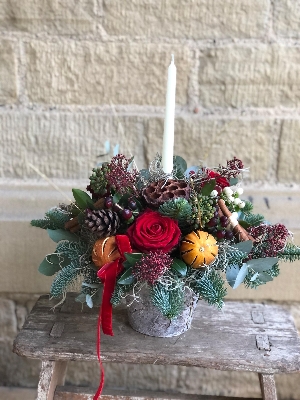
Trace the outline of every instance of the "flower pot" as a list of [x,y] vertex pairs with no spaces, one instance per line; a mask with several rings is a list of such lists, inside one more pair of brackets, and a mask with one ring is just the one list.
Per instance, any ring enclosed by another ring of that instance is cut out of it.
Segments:
[[130,296],[126,297],[129,323],[134,330],[146,335],[158,337],[170,337],[177,336],[188,330],[191,326],[194,311],[199,297],[190,289],[186,287],[185,290],[185,298],[183,312],[173,319],[170,319],[164,316],[161,312],[151,301],[149,288],[145,284],[136,296],[136,299]]

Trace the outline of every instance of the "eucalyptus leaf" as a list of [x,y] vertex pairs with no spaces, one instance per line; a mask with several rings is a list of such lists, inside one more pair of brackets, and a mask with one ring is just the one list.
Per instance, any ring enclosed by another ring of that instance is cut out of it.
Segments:
[[260,272],[262,273],[259,273],[258,279],[265,283],[273,280],[273,277],[268,274],[264,272]]
[[47,232],[49,236],[53,241],[57,243],[62,240],[67,240],[71,242],[76,242],[79,240],[78,236],[68,231],[61,229],[54,230],[48,229],[47,228]]
[[131,266],[135,265],[137,261],[138,261],[142,258],[143,254],[144,253],[124,253],[126,259],[130,264]]
[[188,168],[185,172],[185,175],[188,179],[190,176],[190,172],[192,172],[197,173],[199,170],[199,166],[192,166]]
[[235,186],[238,182],[238,178],[234,178],[232,176],[229,181],[230,186]]
[[139,175],[145,179],[146,180],[148,180],[150,177],[150,173],[148,169],[143,169],[139,171]]
[[51,276],[55,274],[57,272],[61,270],[60,266],[57,264],[50,264],[46,257],[39,266],[38,269],[39,272],[46,276]]
[[245,241],[234,244],[233,247],[237,248],[240,251],[244,253],[249,254],[252,249],[253,245],[253,242],[250,240],[246,241]]
[[177,170],[178,171],[182,173],[184,175],[185,172],[187,168],[187,164],[185,160],[180,156],[175,156],[173,160],[173,164]]
[[228,268],[227,267],[226,274],[226,278],[228,282],[228,284],[232,287],[234,286],[237,276],[239,272],[239,267],[237,265],[233,265]]
[[76,203],[80,209],[92,208],[92,209],[94,208],[94,204],[93,201],[87,193],[79,189],[72,189],[73,195],[76,202]]
[[212,179],[205,183],[201,190],[201,194],[204,196],[209,196],[214,189],[216,185],[216,180],[214,179]]
[[93,308],[93,301],[92,297],[88,294],[86,294],[86,303],[89,308]]
[[179,273],[180,275],[185,276],[186,276],[187,270],[187,266],[182,260],[175,258],[172,263],[171,268]]
[[80,293],[75,299],[76,302],[85,303],[86,301],[86,295],[84,293]]
[[240,270],[237,276],[234,284],[233,289],[236,289],[244,280],[248,272],[248,268],[247,264],[243,264],[243,265]]
[[272,268],[272,266],[276,264],[279,260],[278,258],[272,257],[269,257],[265,258],[261,258],[249,260],[247,263],[248,267],[255,271],[256,272],[260,272],[258,273],[264,272]]
[[108,140],[106,140],[104,144],[106,154],[108,154],[110,151],[110,141]]
[[119,144],[116,144],[114,147],[113,152],[113,156],[115,156],[119,154],[119,146],[120,148]]
[[122,263],[124,264],[122,264],[125,269],[127,269],[131,267],[133,265],[128,261],[127,260]]
[[118,284],[123,285],[128,285],[134,282],[135,281],[135,277],[132,274],[132,267],[128,269],[127,269],[118,280]]

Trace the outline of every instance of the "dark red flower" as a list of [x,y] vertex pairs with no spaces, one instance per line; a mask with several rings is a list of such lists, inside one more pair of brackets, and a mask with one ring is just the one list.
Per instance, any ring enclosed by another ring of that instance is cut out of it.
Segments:
[[133,268],[133,274],[138,280],[142,281],[146,281],[151,284],[154,284],[171,266],[173,260],[169,254],[162,252],[164,251],[158,250],[160,251],[149,252],[149,254],[143,254],[141,260],[136,263]]
[[144,253],[161,250],[166,253],[171,252],[176,247],[179,242],[181,234],[177,221],[165,216],[162,216],[159,212],[148,209],[136,219],[135,223],[130,226],[127,231],[127,234],[133,247]]
[[221,176],[220,174],[215,172],[211,170],[207,170],[208,177],[216,180],[216,185],[220,186],[223,190],[226,187],[230,186],[229,182],[226,178]]

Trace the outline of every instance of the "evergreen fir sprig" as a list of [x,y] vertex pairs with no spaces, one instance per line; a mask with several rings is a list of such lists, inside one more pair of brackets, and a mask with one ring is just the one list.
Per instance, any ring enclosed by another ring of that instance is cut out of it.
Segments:
[[151,291],[151,298],[152,302],[161,312],[164,316],[170,319],[174,319],[182,312],[184,305],[184,287],[177,287],[179,286],[173,288],[167,287],[158,282],[152,286]]
[[299,247],[292,243],[287,243],[287,244],[283,250],[277,253],[277,257],[282,260],[285,261],[293,262],[300,259],[300,247]]
[[71,218],[71,214],[65,210],[62,209],[58,207],[53,207],[45,213],[45,215],[44,219],[40,219],[34,220],[31,221],[31,225],[37,227],[44,229],[49,229],[53,230],[60,229],[64,229],[65,223],[69,221]]
[[273,280],[273,278],[278,276],[280,272],[279,266],[276,262],[270,269],[265,271],[262,273],[257,273],[251,269],[248,273],[244,280],[244,283],[247,288],[256,289],[257,287],[267,283],[268,282]]
[[192,207],[186,199],[182,198],[178,198],[167,201],[160,206],[158,211],[163,215],[171,218],[178,221],[179,228],[185,228],[191,225],[192,219]]
[[227,290],[225,286],[225,283],[221,276],[218,272],[214,270],[210,270],[204,274],[200,280],[196,280],[191,283],[191,287],[194,291],[197,294],[204,300],[208,302],[208,304],[213,305],[220,309],[221,309],[224,303],[223,300],[227,293]]
[[75,282],[76,280],[79,276],[81,271],[79,265],[74,262],[74,261],[70,263],[70,264],[59,271],[53,281],[50,290],[50,296],[53,297],[58,297],[61,295],[65,294]]

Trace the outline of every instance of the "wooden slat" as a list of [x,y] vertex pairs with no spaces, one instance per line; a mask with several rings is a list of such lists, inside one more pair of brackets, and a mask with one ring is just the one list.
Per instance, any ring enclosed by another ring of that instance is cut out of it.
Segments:
[[[156,392],[136,390],[129,391],[121,390],[105,389],[101,396],[101,400],[111,400],[115,399],[124,400],[146,400],[155,399],[178,400],[248,400],[259,400],[257,399],[231,397],[199,395],[178,393],[170,394],[163,392]],[[97,389],[82,387],[58,387],[55,393],[54,400],[93,400],[93,396]]]
[[272,375],[259,374],[259,378],[261,389],[263,400],[277,400],[277,397],[276,388],[274,376]]
[[[199,301],[195,314],[191,329],[179,337],[167,338],[155,338],[137,333],[129,326],[126,311],[123,307],[113,310],[113,323],[114,337],[101,335],[101,356],[103,361],[114,362],[183,365],[225,370],[239,370],[265,373],[269,374],[295,372],[300,370],[300,344],[292,318],[286,310],[278,306],[235,302],[226,302],[224,310],[220,311]],[[96,329],[99,309],[87,309],[74,301],[75,294],[68,294],[66,304],[53,311],[53,307],[57,301],[49,300],[48,296],[42,296],[32,311],[23,329],[15,340],[14,350],[17,354],[33,358],[57,360],[77,360],[96,361]],[[53,325],[63,323],[64,327],[59,338],[49,336]],[[269,348],[265,345],[257,347],[257,340],[260,336],[269,338]]]

